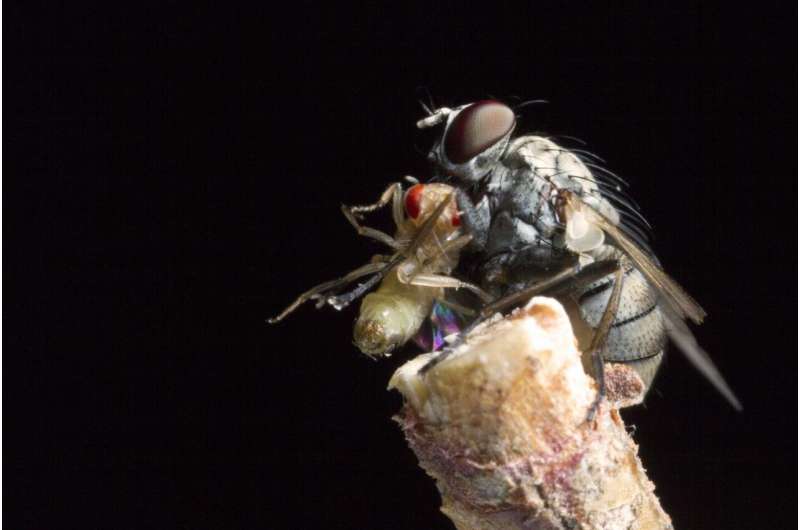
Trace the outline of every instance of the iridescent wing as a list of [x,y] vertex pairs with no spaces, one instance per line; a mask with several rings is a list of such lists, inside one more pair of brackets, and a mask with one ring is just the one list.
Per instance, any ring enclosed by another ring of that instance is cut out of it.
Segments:
[[434,304],[429,318],[415,336],[413,340],[419,347],[425,351],[439,351],[445,344],[445,337],[458,332],[462,329],[464,322],[464,316],[458,309],[458,307],[440,300],[436,300]]

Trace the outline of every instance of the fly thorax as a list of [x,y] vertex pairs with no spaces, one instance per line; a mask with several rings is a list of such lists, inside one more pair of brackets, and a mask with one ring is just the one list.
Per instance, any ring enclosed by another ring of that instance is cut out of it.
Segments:
[[536,241],[536,230],[531,226],[525,224],[521,219],[514,217],[509,211],[501,211],[495,215],[491,225],[487,244],[486,253],[493,254],[503,252],[513,248],[529,245]]
[[624,254],[620,250],[613,246],[608,244],[604,244],[588,253],[587,254],[595,261],[603,261],[623,258]]
[[595,195],[584,195],[583,202],[590,207],[601,214],[615,225],[620,224],[620,215],[616,208],[615,209],[607,199]]

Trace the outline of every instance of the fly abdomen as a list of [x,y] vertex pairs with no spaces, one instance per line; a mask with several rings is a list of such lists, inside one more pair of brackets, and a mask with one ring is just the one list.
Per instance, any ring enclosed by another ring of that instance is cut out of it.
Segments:
[[417,332],[430,314],[435,297],[441,296],[441,290],[402,283],[398,279],[396,271],[392,270],[384,279],[379,288],[365,297],[362,302],[358,319],[354,328],[354,343],[364,353],[370,355],[385,355],[409,341]]
[[[603,352],[603,359],[607,362],[626,363],[637,371],[647,386],[651,384],[664,353],[667,341],[667,332],[657,296],[644,277],[637,269],[628,266],[625,271],[619,306]],[[579,294],[578,301],[583,319],[593,329],[597,326],[608,302],[612,289],[613,276],[608,276],[590,285]]]

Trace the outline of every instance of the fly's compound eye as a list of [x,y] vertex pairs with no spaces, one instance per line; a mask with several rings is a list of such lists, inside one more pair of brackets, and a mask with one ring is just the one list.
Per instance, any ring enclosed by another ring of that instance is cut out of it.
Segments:
[[[409,218],[415,220],[418,224],[425,220],[420,217],[428,217],[446,195],[445,191],[450,194],[451,187],[439,184],[426,185],[420,184],[416,184],[407,190],[404,199],[404,206],[406,214]],[[461,226],[460,216],[454,199],[452,205],[445,209],[445,215],[449,215],[449,220],[452,227],[456,228]]]
[[460,227],[461,223],[460,218],[457,213],[454,213],[452,217],[451,218],[451,223],[454,228]]
[[420,184],[416,184],[407,191],[404,202],[406,214],[412,219],[416,219],[419,217],[421,209],[421,202],[424,185]]
[[458,210],[454,211],[450,219],[451,223],[454,228],[456,228],[461,226],[460,216]]
[[478,101],[462,110],[454,119],[447,131],[444,141],[445,154],[451,163],[462,164],[483,152],[503,138],[513,127],[515,123],[515,115],[509,107],[497,101],[491,100]]

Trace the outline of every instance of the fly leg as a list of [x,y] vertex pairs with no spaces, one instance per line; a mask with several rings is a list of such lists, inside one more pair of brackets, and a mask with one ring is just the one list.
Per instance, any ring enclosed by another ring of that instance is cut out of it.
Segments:
[[361,225],[358,221],[362,218],[362,213],[372,212],[385,206],[392,200],[392,205],[393,219],[398,227],[403,221],[402,188],[400,183],[394,183],[385,190],[378,201],[372,204],[357,206],[351,206],[341,205],[342,212],[348,221],[355,229],[359,235],[374,239],[396,250],[403,246],[389,235],[379,230]]
[[395,199],[396,194],[402,196],[401,189],[402,187],[400,183],[392,183],[382,194],[377,202],[366,205],[360,205],[348,207],[356,216],[360,217],[362,213],[369,213],[384,207],[391,200]]
[[476,294],[483,302],[487,302],[491,300],[491,296],[481,288],[471,283],[462,281],[456,278],[449,276],[434,274],[416,274],[408,283],[412,285],[439,288],[450,288],[455,289],[464,288]]
[[[318,301],[317,308],[326,302],[338,309],[345,307],[353,300],[380,281],[390,268],[398,264],[402,257],[397,253],[392,256],[374,256],[370,263],[358,268],[341,278],[318,285],[303,293],[285,310],[275,317],[268,319],[269,323],[273,324],[282,320],[302,304],[309,300],[314,299]],[[393,211],[396,222],[402,221],[402,187],[398,182],[389,186],[382,194],[377,202],[369,205],[348,207],[342,204],[343,214],[359,234],[379,241],[396,250],[402,250],[404,246],[387,234],[373,228],[361,226],[358,222],[361,213],[374,211],[393,201]],[[361,284],[350,293],[340,296],[331,296],[332,291],[344,286],[359,278],[372,275],[367,281]]]
[[577,265],[567,268],[547,279],[524,288],[509,295],[502,297],[487,305],[480,311],[477,324],[490,317],[497,312],[501,312],[527,301],[532,297],[543,293],[554,294],[559,294],[596,281],[618,270],[620,263],[616,260],[604,260],[583,266]]
[[[391,199],[392,203],[392,213],[395,224],[399,226],[404,222],[404,212],[402,200],[402,185],[399,183],[393,183],[383,192],[379,200],[375,203],[368,205],[356,206],[348,207],[356,218],[361,218],[361,213],[368,213],[384,207]],[[413,177],[406,177],[407,179]]]
[[443,349],[419,370],[422,375],[452,354],[456,347],[462,344],[471,331],[494,314],[505,310],[526,301],[532,297],[544,293],[555,293],[574,288],[575,284],[582,284],[591,283],[610,274],[619,269],[619,262],[615,260],[606,260],[583,266],[577,265],[565,269],[553,276],[488,304],[480,311],[478,315],[458,336],[448,347]]
[[319,299],[324,301],[325,294],[333,290],[348,284],[359,278],[372,274],[376,274],[385,268],[385,263],[376,260],[352,271],[343,277],[338,279],[325,282],[314,287],[303,293],[291,304],[282,312],[278,316],[268,319],[269,324],[274,324],[282,320],[305,302],[311,299]]
[[488,239],[491,217],[489,209],[488,198],[484,197],[476,206],[467,193],[460,189],[456,190],[456,200],[459,212],[459,218],[467,234],[472,235],[472,240],[470,244],[470,250],[479,251],[485,248]]
[[591,406],[587,416],[587,421],[591,422],[594,418],[598,410],[600,403],[605,396],[606,391],[604,362],[602,354],[618,308],[622,290],[624,271],[622,267],[618,267],[612,280],[613,284],[613,288],[605,309],[597,326],[591,342],[589,348],[591,355],[593,367],[598,386],[598,390],[596,398]]
[[[481,299],[483,303],[488,304],[492,299],[491,295],[476,285],[471,283],[460,280],[454,277],[440,274],[435,274],[419,273],[407,278],[403,275],[399,275],[400,281],[406,283],[413,285],[437,288],[450,288],[455,289],[464,288],[474,293]],[[469,235],[464,235],[440,245],[441,253],[446,256],[449,253],[456,253],[470,243],[473,238]],[[426,262],[420,269],[425,270]]]
[[[373,287],[381,280],[396,266],[415,253],[419,247],[432,233],[436,221],[444,211],[453,194],[449,194],[436,208],[433,213],[422,225],[413,239],[406,245],[402,245],[395,254],[391,256],[371,278],[351,291],[340,295],[328,297],[327,302],[339,311]],[[451,243],[455,245],[459,240],[455,240]],[[388,190],[384,193],[385,197]]]

